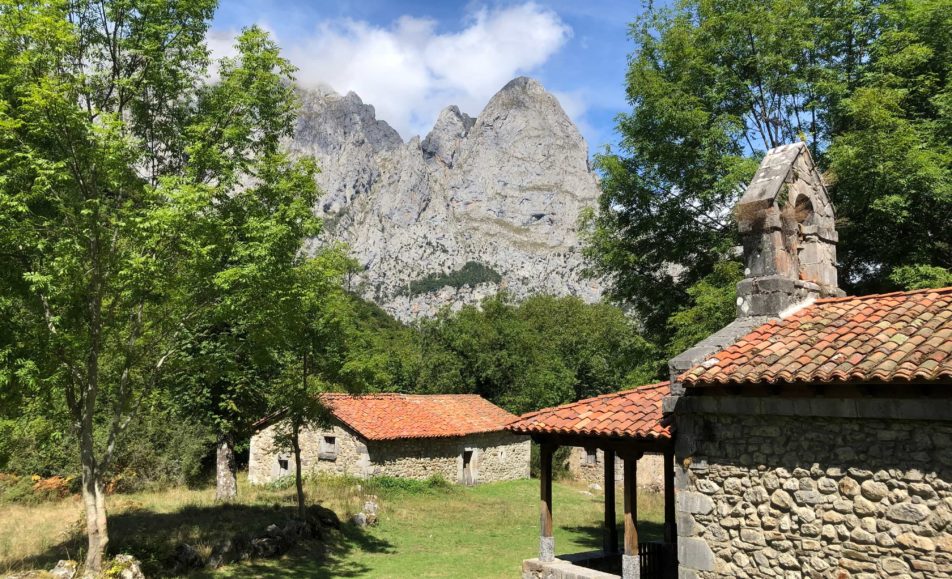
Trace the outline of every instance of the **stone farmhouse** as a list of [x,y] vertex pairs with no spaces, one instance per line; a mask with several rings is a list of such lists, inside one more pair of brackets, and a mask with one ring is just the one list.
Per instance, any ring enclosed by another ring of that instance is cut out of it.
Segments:
[[[656,420],[669,431],[673,447],[665,452],[665,481],[673,479],[673,492],[666,487],[666,501],[664,546],[659,552],[638,541],[637,513],[625,509],[625,545],[620,566],[605,563],[617,551],[614,512],[605,519],[606,549],[599,556],[552,556],[550,492],[542,480],[542,537],[540,557],[523,563],[523,577],[618,577],[678,577],[684,579],[723,577],[952,578],[952,288],[844,298],[837,282],[834,213],[824,185],[804,144],[793,144],[770,150],[734,211],[743,239],[746,278],[738,284],[737,317],[731,324],[670,361],[671,379]],[[592,445],[636,458],[649,449],[644,413],[658,386],[621,393],[631,402],[624,413],[596,405],[582,418],[560,428],[572,434],[550,444]],[[604,434],[594,441],[592,423]],[[626,483],[635,476],[626,469]]]
[[[320,397],[332,416],[326,428],[306,429],[301,435],[302,471],[365,477],[381,475],[422,479],[437,475],[449,481],[466,484],[528,478],[530,449],[529,438],[503,430],[516,417],[477,395],[430,395],[374,394],[364,395],[324,394]],[[249,481],[254,484],[263,484],[294,473],[294,461],[290,453],[276,450],[274,443],[277,424],[267,420],[259,423],[259,429],[251,439],[249,463]]]

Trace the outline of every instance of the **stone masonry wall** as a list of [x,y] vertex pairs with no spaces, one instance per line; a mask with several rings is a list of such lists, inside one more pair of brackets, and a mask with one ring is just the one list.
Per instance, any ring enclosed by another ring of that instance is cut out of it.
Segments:
[[696,414],[678,416],[679,446],[676,461],[680,578],[743,577],[804,577],[867,578],[889,576],[916,578],[952,578],[952,422]]
[[514,435],[507,432],[497,432],[455,438],[419,439],[373,442],[369,443],[374,475],[383,475],[422,479],[437,474],[452,482],[461,482],[463,470],[463,454],[465,450],[473,450],[472,463],[477,483],[529,478],[529,463],[530,443],[528,437]]
[[[472,435],[466,437],[365,442],[349,429],[336,423],[329,429],[307,429],[301,434],[302,472],[357,476],[361,478],[382,475],[421,479],[437,474],[452,482],[461,482],[464,450],[473,450],[472,463],[477,482],[487,482],[529,478],[529,441],[527,437],[501,432]],[[249,462],[249,483],[264,484],[293,473],[293,456],[287,451],[277,452],[274,445],[275,425],[256,433],[251,439]],[[335,436],[337,455],[333,460],[320,457],[321,440],[325,436]],[[283,472],[279,465],[279,459],[288,460],[289,470]]]
[[[350,430],[336,424],[326,429],[305,429],[301,434],[301,448],[302,472],[343,475],[362,477],[369,475],[372,470],[366,446]],[[275,428],[274,424],[254,435],[251,440],[249,455],[249,481],[253,484],[264,484],[293,473],[293,456],[291,452],[284,450],[277,452],[274,446]],[[320,443],[323,436],[332,436],[336,437],[337,456],[335,460],[320,460]],[[282,472],[279,467],[279,458],[288,460],[290,471]]]
[[[586,463],[586,449],[579,447],[573,447],[568,463],[569,471],[574,479],[604,486],[604,452],[596,449],[596,461],[594,465]],[[663,491],[664,479],[663,475],[664,461],[663,455],[654,453],[646,453],[637,463],[637,483],[639,488],[655,492]],[[620,487],[623,483],[624,461],[616,455],[615,462],[615,484]]]

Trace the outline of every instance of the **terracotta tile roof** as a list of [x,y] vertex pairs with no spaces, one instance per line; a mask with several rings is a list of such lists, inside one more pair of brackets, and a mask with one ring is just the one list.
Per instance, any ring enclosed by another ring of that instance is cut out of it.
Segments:
[[509,430],[519,433],[531,434],[536,433],[569,434],[592,436],[655,439],[667,439],[671,437],[668,427],[662,425],[662,399],[669,393],[669,382],[664,382],[625,391],[603,395],[556,407],[544,409],[524,415],[508,426]]
[[850,382],[938,381],[952,379],[952,287],[855,297],[821,299],[784,319],[768,322],[683,374],[681,379],[687,387],[715,384]]
[[321,399],[335,417],[368,440],[451,437],[503,430],[516,416],[477,395],[429,395],[381,394],[353,395],[328,393],[321,395]]

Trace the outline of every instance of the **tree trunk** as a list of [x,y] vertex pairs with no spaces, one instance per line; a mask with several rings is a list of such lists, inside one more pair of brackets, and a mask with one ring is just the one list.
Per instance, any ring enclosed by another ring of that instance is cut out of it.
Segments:
[[299,440],[299,435],[300,429],[299,425],[294,424],[292,434],[292,444],[295,462],[295,477],[298,505],[298,515],[301,520],[305,520],[305,498],[303,488],[301,461],[301,452]]
[[231,435],[226,435],[221,437],[217,445],[216,462],[216,501],[229,501],[237,498],[237,485],[236,470],[234,452],[234,442]]
[[84,564],[84,577],[89,578],[99,577],[102,572],[103,561],[109,541],[103,487],[93,453],[93,442],[91,433],[84,433],[81,437],[82,487],[82,495],[85,511],[88,543],[86,557]]

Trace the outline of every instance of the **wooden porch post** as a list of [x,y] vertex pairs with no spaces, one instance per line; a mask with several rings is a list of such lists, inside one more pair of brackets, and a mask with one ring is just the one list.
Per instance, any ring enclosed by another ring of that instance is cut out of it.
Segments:
[[556,446],[547,443],[540,445],[540,493],[541,497],[540,504],[540,561],[549,562],[554,561],[554,545],[552,511],[552,460]]
[[613,450],[604,449],[603,453],[604,461],[604,523],[603,550],[606,554],[618,552],[618,536],[616,523],[615,496],[615,454]]
[[632,453],[623,457],[624,461],[624,520],[625,526],[623,564],[623,579],[636,579],[640,577],[640,564],[638,544],[637,517],[637,464],[640,454]]

